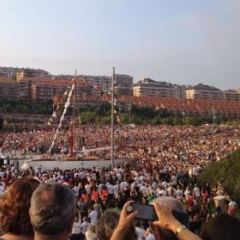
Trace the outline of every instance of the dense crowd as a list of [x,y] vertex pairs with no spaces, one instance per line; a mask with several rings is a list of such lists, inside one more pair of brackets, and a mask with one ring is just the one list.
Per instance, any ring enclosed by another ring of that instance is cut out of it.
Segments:
[[[193,233],[200,234],[201,224],[214,217],[224,213],[234,216],[237,210],[237,204],[226,193],[220,183],[214,186],[207,185],[199,187],[196,181],[196,177],[203,167],[211,161],[215,161],[240,147],[240,128],[231,126],[172,127],[166,126],[125,126],[116,130],[116,157],[121,158],[133,158],[132,163],[117,167],[113,169],[101,168],[62,170],[63,169],[45,170],[40,168],[23,170],[16,169],[14,164],[3,166],[0,171],[0,195],[4,193],[15,179],[22,178],[32,178],[37,180],[41,183],[50,184],[58,183],[70,187],[75,196],[77,209],[72,231],[72,239],[97,239],[97,229],[106,211],[120,212],[126,202],[130,200],[143,204],[148,204],[157,198],[172,198],[178,200],[183,206],[189,221],[188,226]],[[20,151],[24,154],[38,154],[45,153],[51,142],[51,132],[45,131],[33,131],[18,133],[4,133],[1,148],[2,154],[8,154],[11,150]],[[83,126],[77,133],[81,139],[81,146],[87,148],[108,147],[110,130],[108,126]],[[147,239],[148,240],[157,239],[154,235],[148,221],[135,221],[135,229],[139,240]],[[68,154],[68,132],[61,131],[55,146],[60,152]],[[110,154],[107,151],[99,154],[100,157],[106,157]]]
[[[225,192],[220,183],[215,186],[211,186],[207,185],[201,188],[196,183],[194,176],[189,176],[188,172],[184,171],[179,171],[175,173],[169,169],[164,169],[157,165],[152,165],[145,162],[140,162],[135,167],[128,164],[122,167],[116,167],[114,170],[101,168],[64,170],[59,169],[43,171],[39,168],[35,170],[31,168],[23,171],[19,171],[12,165],[3,167],[0,172],[0,194],[2,194],[12,182],[20,177],[35,179],[42,183],[49,184],[57,183],[69,186],[75,195],[77,207],[77,211],[72,231],[73,239],[84,239],[84,235],[89,239],[96,239],[96,227],[101,216],[105,214],[105,211],[110,209],[118,214],[126,202],[131,199],[138,203],[145,204],[151,203],[151,201],[157,198],[163,198],[170,197],[178,200],[184,207],[184,212],[189,216],[189,227],[192,232],[199,233],[202,223],[221,213],[228,213],[231,215],[236,215],[237,205]],[[155,239],[149,228],[149,223],[146,221],[136,221],[136,232],[138,235],[138,239]],[[74,238],[75,234],[79,238]]]
[[[42,183],[57,183],[70,186],[76,198],[78,210],[73,227],[72,233],[81,237],[91,235],[86,239],[96,239],[94,236],[96,235],[95,228],[101,215],[108,209],[119,212],[127,201],[131,199],[138,203],[147,204],[156,198],[161,197],[173,197],[183,204],[189,217],[189,227],[194,233],[199,233],[202,223],[217,215],[222,212],[228,213],[232,215],[236,214],[237,205],[224,191],[220,183],[215,186],[211,186],[207,185],[201,188],[197,185],[194,173],[190,176],[187,171],[176,171],[173,169],[162,168],[162,166],[157,164],[149,164],[149,162],[141,161],[133,166],[127,165],[123,167],[116,167],[114,170],[101,168],[64,170],[59,169],[44,171],[40,169],[30,169],[20,172],[12,165],[2,168],[0,174],[0,195],[6,190],[8,185],[13,181],[21,176],[35,179]],[[136,227],[139,239],[150,239],[149,226],[147,221],[139,221]]]
[[[115,134],[116,158],[130,158],[142,160],[160,161],[164,165],[169,162],[191,165],[202,163],[204,164],[212,160],[218,160],[228,153],[237,149],[240,145],[240,128],[231,126],[214,126],[208,125],[196,127],[186,126],[144,126],[126,125],[116,129]],[[33,131],[17,133],[2,133],[0,146],[3,153],[9,154],[18,153],[22,155],[31,154],[43,154],[47,152],[52,142],[54,134],[54,130],[33,130]],[[73,134],[76,138],[75,147],[80,150],[101,148],[110,146],[110,126],[88,125],[83,125]],[[61,130],[58,136],[52,151],[54,153],[68,154],[70,146],[70,135],[69,131]],[[110,157],[110,153],[108,150],[96,152],[94,154],[106,159]]]

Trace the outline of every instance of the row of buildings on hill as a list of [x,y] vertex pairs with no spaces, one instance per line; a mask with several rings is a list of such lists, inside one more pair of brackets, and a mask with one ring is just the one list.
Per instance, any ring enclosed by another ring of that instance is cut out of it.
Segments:
[[[54,76],[43,70],[39,69],[26,69],[6,68],[0,67],[0,98],[30,101],[36,101],[51,100],[54,96],[63,94],[70,85],[73,78],[71,75],[62,75]],[[122,74],[116,74],[115,77],[114,90],[116,95],[122,95],[140,97],[156,97],[163,98],[186,99],[202,99],[236,101],[240,101],[240,91],[232,90],[223,91],[217,88],[203,84],[199,84],[195,86],[190,86],[178,85],[166,82],[161,82],[155,81],[149,78],[145,78],[133,84],[133,77]],[[96,97],[110,93],[112,77],[110,76],[82,75],[78,75],[76,79],[77,85],[77,95],[83,97],[91,96]]]
[[[38,101],[51,100],[56,95],[61,95],[71,86],[72,82],[73,76],[69,75],[62,75],[54,76],[43,70],[37,69],[20,69],[16,70],[12,67],[10,73],[4,68],[0,68],[0,98],[5,99],[19,100],[32,101]],[[92,96],[98,97],[102,95],[107,94],[110,92],[112,77],[108,76],[78,75],[76,78],[76,84],[77,88],[76,90],[77,96],[83,97]],[[121,95],[132,95],[133,77],[128,75],[120,74],[115,74],[115,83],[114,87],[116,94]]]
[[133,85],[133,96],[140,97],[144,96],[148,96],[164,98],[190,99],[197,99],[204,100],[208,99],[213,100],[221,100],[236,101],[240,101],[240,90],[229,90],[223,91],[215,87],[202,84],[201,83],[195,86],[190,86],[178,85],[166,82],[160,82],[147,78],[139,81]]

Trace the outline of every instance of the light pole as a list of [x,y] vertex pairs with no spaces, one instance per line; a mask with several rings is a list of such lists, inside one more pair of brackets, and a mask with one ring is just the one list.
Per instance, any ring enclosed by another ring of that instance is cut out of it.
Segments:
[[115,72],[115,67],[113,67],[112,81],[111,84],[111,166],[113,170],[114,167],[114,88]]

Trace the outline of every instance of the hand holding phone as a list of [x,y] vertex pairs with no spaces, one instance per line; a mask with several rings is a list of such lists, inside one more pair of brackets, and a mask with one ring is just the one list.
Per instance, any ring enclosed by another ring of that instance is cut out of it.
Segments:
[[127,211],[127,212],[131,213],[129,212],[137,211],[136,219],[141,219],[150,221],[154,221],[157,220],[157,215],[154,206],[150,205],[142,204],[138,204],[133,202],[132,204],[128,206]]

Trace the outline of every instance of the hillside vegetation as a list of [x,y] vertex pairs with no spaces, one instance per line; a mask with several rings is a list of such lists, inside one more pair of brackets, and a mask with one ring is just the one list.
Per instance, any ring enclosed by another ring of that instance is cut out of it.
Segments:
[[[181,112],[172,112],[167,109],[156,109],[148,107],[143,107],[132,105],[130,110],[126,107],[122,106],[118,106],[116,109],[119,115],[122,124],[147,124],[156,125],[160,124],[171,125],[191,125],[212,124],[210,123],[219,124],[223,123],[226,124],[240,123],[238,119],[227,119],[217,116],[214,120],[213,116],[208,115],[204,117],[191,115],[186,115]],[[0,102],[0,112],[4,120],[4,113],[18,113],[22,114],[26,113],[31,114],[36,114],[51,115],[53,111],[51,101],[39,102],[34,102],[30,103],[22,101],[10,100],[3,100],[3,98]],[[111,124],[111,107],[110,103],[104,102],[96,106],[82,106],[78,108],[80,115],[82,124],[88,123],[107,124]],[[72,115],[70,106],[67,113],[68,117]],[[63,111],[63,105],[60,110]]]
[[201,174],[199,175],[198,180],[201,185],[207,183],[213,184],[218,182],[221,181],[222,185],[227,192],[228,193],[229,193],[231,197],[239,202],[240,202],[240,149],[230,154],[220,161],[211,163],[207,168],[203,170]]

